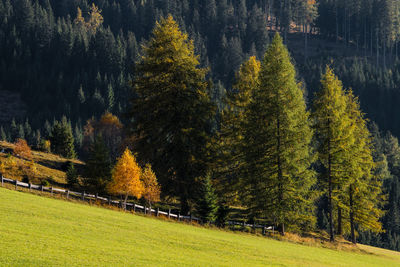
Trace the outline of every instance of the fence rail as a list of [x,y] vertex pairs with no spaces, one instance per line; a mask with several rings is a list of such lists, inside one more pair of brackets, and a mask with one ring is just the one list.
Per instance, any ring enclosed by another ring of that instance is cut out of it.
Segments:
[[[74,197],[86,201],[96,200],[105,202],[110,205],[115,205],[122,208],[135,211],[140,210],[151,215],[152,212],[158,217],[159,215],[163,215],[169,218],[173,218],[179,221],[196,221],[200,223],[202,219],[192,216],[188,216],[180,215],[180,213],[176,214],[171,213],[171,208],[167,211],[162,211],[158,209],[151,209],[147,207],[133,203],[127,203],[125,208],[123,204],[123,201],[113,200],[109,197],[103,197],[96,195],[91,194],[87,194],[84,192],[79,192],[71,191],[67,189],[62,189],[51,186],[36,185],[31,183],[27,183],[3,177],[1,174],[1,186],[3,187],[5,183],[9,183],[14,185],[17,190],[18,186],[30,189],[32,189],[44,192],[49,192],[52,194],[57,193],[61,194],[65,194],[67,199]],[[274,226],[269,226],[254,224],[246,224],[245,222],[229,221],[226,223],[229,225],[236,225],[244,227],[249,227],[254,229],[258,228],[262,228],[262,233],[265,234],[267,230],[272,230],[274,233]]]

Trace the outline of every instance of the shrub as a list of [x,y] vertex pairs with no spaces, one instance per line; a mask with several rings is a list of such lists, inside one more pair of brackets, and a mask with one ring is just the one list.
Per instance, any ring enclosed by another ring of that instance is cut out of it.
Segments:
[[32,157],[31,149],[30,148],[27,143],[24,139],[17,139],[13,152],[14,155],[17,156],[27,159],[31,159]]

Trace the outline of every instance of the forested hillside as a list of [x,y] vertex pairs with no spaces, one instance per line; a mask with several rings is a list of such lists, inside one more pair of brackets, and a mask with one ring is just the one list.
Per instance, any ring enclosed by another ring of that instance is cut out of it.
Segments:
[[[203,184],[206,205],[215,206],[217,201],[210,196],[210,182],[215,185],[220,213],[219,218],[223,217],[223,207],[233,204],[245,205],[248,210],[248,220],[264,219],[277,225],[283,235],[286,226],[295,231],[320,229],[340,235],[344,234],[352,240],[400,250],[400,149],[396,136],[400,136],[400,120],[395,114],[400,114],[400,67],[398,59],[398,43],[400,39],[400,4],[391,0],[316,1],[312,0],[168,0],[0,0],[0,89],[19,101],[2,108],[0,139],[12,142],[25,138],[30,146],[71,158],[78,157],[87,160],[85,176],[79,183],[71,166],[74,182],[71,186],[82,186],[88,190],[105,191],[111,179],[111,169],[127,146],[137,152],[139,165],[151,164],[160,182],[163,195],[178,198],[184,213],[195,211],[198,186]],[[126,150],[124,161],[135,162],[136,158]],[[128,198],[130,188],[117,191]],[[279,89],[278,97],[270,88]],[[260,118],[272,122],[264,125]],[[145,167],[151,177],[153,170]],[[134,178],[139,181],[139,172]]]

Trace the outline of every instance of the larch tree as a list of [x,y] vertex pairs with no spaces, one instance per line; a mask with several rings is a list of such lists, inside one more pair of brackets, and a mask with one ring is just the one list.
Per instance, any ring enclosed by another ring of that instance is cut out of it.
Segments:
[[355,127],[353,134],[354,136],[354,142],[349,154],[347,163],[343,167],[348,173],[350,181],[349,186],[347,190],[348,194],[348,202],[350,226],[351,241],[356,244],[355,225],[357,224],[360,229],[369,230],[376,232],[381,232],[382,226],[379,220],[383,214],[379,207],[382,202],[382,178],[374,174],[375,165],[372,152],[373,148],[372,138],[367,126],[367,121],[360,109],[358,98],[354,96],[352,90],[349,90],[346,95],[347,99],[347,111]]
[[108,186],[109,193],[120,194],[124,196],[124,206],[125,210],[128,197],[131,196],[135,197],[139,199],[142,195],[144,190],[143,184],[140,178],[141,174],[141,169],[137,163],[135,157],[129,149],[127,148],[123,154],[118,160],[112,172],[112,180]]
[[218,184],[224,194],[232,194],[232,198],[239,192],[244,190],[239,190],[241,186],[247,186],[241,178],[241,170],[244,163],[244,152],[243,148],[244,136],[244,129],[246,120],[245,111],[251,100],[252,91],[256,89],[258,85],[258,78],[261,64],[253,55],[249,60],[243,63],[236,75],[236,80],[231,91],[227,95],[225,100],[226,104],[226,108],[222,111],[221,128],[219,135],[219,142],[218,171],[219,175]]
[[319,181],[323,192],[327,194],[328,204],[329,228],[330,240],[334,242],[334,221],[333,219],[334,205],[340,208],[345,206],[345,201],[343,198],[342,189],[347,187],[350,179],[344,167],[349,158],[349,151],[353,148],[354,140],[354,125],[349,116],[347,108],[347,101],[341,81],[335,75],[330,67],[326,67],[326,71],[321,80],[322,88],[314,101],[314,112],[313,114],[315,133],[318,149],[318,159],[323,168]]
[[313,158],[310,144],[312,137],[312,131],[301,85],[296,80],[296,72],[287,49],[284,45],[281,36],[277,33],[268,48],[261,66],[259,77],[259,84],[256,90],[253,90],[251,99],[246,112],[247,120],[244,140],[246,151],[246,169],[248,181],[251,185],[251,197],[250,205],[254,216],[264,218],[279,225],[281,234],[285,234],[285,224],[300,225],[304,223],[313,221],[312,203],[310,191],[311,187],[314,183],[314,172],[310,169]]
[[208,84],[205,78],[207,70],[198,67],[200,62],[194,52],[193,42],[188,40],[188,36],[180,31],[178,25],[170,15],[157,22],[150,39],[143,47],[143,54],[141,61],[137,63],[135,71],[136,76],[133,82],[133,91],[135,95],[131,102],[130,117],[132,118],[131,131],[136,138],[135,147],[144,161],[151,163],[160,180],[164,192],[180,197],[182,213],[188,213],[191,208],[192,199],[196,178],[205,174],[208,166],[208,150],[211,129],[210,122],[215,112],[215,108],[210,99],[208,92]]
[[141,180],[143,184],[144,188],[144,190],[142,196],[147,202],[149,205],[151,211],[152,203],[160,201],[160,195],[161,191],[160,186],[158,183],[157,178],[153,170],[152,169],[150,164],[146,164],[144,168],[141,173]]

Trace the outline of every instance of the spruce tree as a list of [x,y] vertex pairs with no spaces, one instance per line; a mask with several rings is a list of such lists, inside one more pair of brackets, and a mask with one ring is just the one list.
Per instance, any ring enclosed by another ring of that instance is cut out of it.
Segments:
[[94,142],[90,144],[89,153],[89,157],[86,162],[84,174],[85,174],[85,178],[83,180],[85,187],[89,190],[93,192],[101,193],[105,193],[107,184],[111,181],[111,169],[112,169],[108,151],[101,136],[96,136]]
[[75,158],[76,154],[74,144],[74,139],[70,122],[69,123],[65,117],[63,117],[61,122],[56,121],[53,126],[50,134],[51,150],[54,153],[62,156],[68,158]]
[[321,80],[322,88],[314,101],[314,111],[313,115],[315,131],[318,147],[318,159],[323,168],[319,181],[323,192],[327,195],[328,201],[328,212],[330,240],[334,242],[333,205],[344,205],[342,190],[349,184],[349,178],[343,169],[346,162],[349,156],[349,151],[353,148],[354,138],[354,126],[349,117],[347,107],[347,100],[341,82],[335,75],[330,67],[326,67],[326,71]]
[[152,164],[154,171],[158,173],[163,192],[179,196],[183,213],[187,213],[190,209],[190,201],[193,195],[195,178],[205,174],[207,167],[207,147],[209,143],[210,127],[209,122],[213,116],[215,109],[207,92],[208,85],[205,79],[206,69],[197,68],[199,64],[198,57],[194,53],[193,42],[188,40],[187,34],[182,33],[174,19],[170,15],[156,24],[150,39],[143,47],[144,55],[141,60],[136,66],[136,77],[133,83],[133,90],[136,96],[132,101],[130,115],[133,120],[131,129],[136,138],[135,146],[141,159]]
[[254,216],[268,219],[275,222],[279,225],[281,234],[285,233],[285,224],[297,225],[313,221],[311,206],[310,189],[314,182],[314,174],[310,167],[313,158],[310,145],[312,134],[309,118],[301,86],[296,80],[296,72],[287,49],[284,45],[280,36],[276,34],[271,44],[268,48],[261,66],[258,89],[252,91],[251,102],[247,109],[247,120],[244,140],[246,151],[246,168],[249,184],[251,184],[251,199],[250,206]]
[[217,197],[214,190],[213,186],[211,182],[210,175],[207,175],[202,181],[199,192],[196,209],[203,223],[208,223],[213,222],[216,218],[217,213],[218,209]]
[[70,188],[74,188],[79,183],[78,180],[78,175],[73,162],[69,162],[68,167],[66,174],[66,178],[68,185]]

